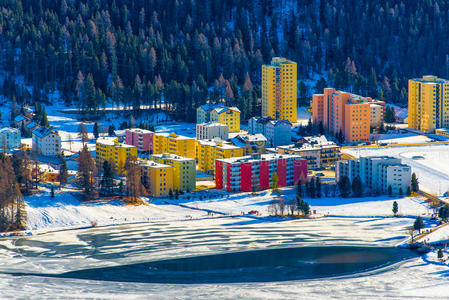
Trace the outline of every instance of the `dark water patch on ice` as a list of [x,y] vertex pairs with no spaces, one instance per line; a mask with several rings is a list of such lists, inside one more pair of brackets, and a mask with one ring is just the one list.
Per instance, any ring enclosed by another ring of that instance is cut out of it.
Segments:
[[124,282],[169,283],[225,283],[281,281],[339,276],[364,272],[382,268],[418,255],[409,250],[392,247],[333,246],[324,246],[322,247],[305,247],[272,249],[225,253],[164,260],[110,267],[98,268],[75,271],[54,275],[47,275],[52,277]]

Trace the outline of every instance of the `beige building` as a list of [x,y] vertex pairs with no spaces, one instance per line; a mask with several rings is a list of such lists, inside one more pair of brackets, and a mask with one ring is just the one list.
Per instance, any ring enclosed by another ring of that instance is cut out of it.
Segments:
[[384,109],[382,105],[376,104],[371,104],[370,107],[370,126],[376,128],[380,127],[383,122],[384,118]]
[[223,140],[227,140],[228,138],[228,126],[223,124],[217,123],[212,123],[208,122],[210,123],[205,123],[197,124],[196,127],[196,138],[197,140],[208,139],[219,138]]
[[340,147],[332,141],[328,141],[324,136],[319,136],[315,137],[310,137],[304,138],[304,143],[299,143],[296,145],[291,145],[281,146],[274,148],[268,148],[267,152],[283,154],[292,154],[301,156],[307,160],[308,169],[320,169],[326,166],[332,165],[340,159]]

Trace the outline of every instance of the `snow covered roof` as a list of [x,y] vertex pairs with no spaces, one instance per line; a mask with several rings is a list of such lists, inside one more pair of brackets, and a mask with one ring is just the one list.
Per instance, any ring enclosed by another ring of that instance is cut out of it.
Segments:
[[203,127],[227,127],[227,125],[219,123],[206,122],[208,123],[203,123],[195,125],[198,127],[198,126]]
[[5,133],[3,132],[7,133],[6,132],[19,134],[21,132],[18,129],[10,127],[6,127],[1,129],[0,128],[0,133]]
[[133,133],[147,134],[150,134],[154,132],[152,131],[139,128],[130,128],[132,129],[127,129],[125,130]]
[[51,134],[59,135],[58,134],[57,132],[56,132],[41,126],[41,127],[38,128],[32,131],[32,134],[40,138],[42,138]]
[[162,136],[178,140],[194,140],[194,138],[180,135],[178,135],[175,133],[157,132],[156,131],[155,136]]
[[26,124],[26,128],[31,129],[35,129],[33,128],[40,126],[35,122],[33,121],[27,125]]
[[147,160],[142,160],[138,162],[139,165],[145,168],[171,168],[174,167],[169,165],[158,163],[153,161]]
[[14,118],[14,122],[18,123],[19,122],[23,121],[24,120],[28,120],[30,119],[23,115],[19,115]]
[[219,114],[223,113],[229,110],[237,112],[241,113],[240,112],[240,110],[238,108],[234,107],[224,107],[220,108],[215,108],[214,110]]
[[208,140],[197,140],[198,144],[202,145],[206,145],[223,149],[237,149],[242,147],[235,146],[218,138],[214,138],[216,139]]
[[96,143],[99,144],[113,146],[123,148],[134,148],[136,147],[132,145],[128,145],[123,143],[119,143],[117,138],[115,137],[102,137],[97,139]]
[[221,104],[204,104],[203,106],[202,104],[199,108],[203,109],[205,112],[209,112],[213,110],[214,110],[219,114],[220,114],[229,110],[234,110],[232,111],[240,112],[240,110],[236,107],[227,107]]
[[162,159],[166,159],[176,161],[195,161],[195,159],[184,157],[175,154],[169,153],[166,153],[162,154],[153,154],[149,157],[152,157]]
[[301,156],[297,155],[285,154],[280,154],[275,153],[271,154],[253,154],[249,156],[237,157],[228,158],[224,159],[216,159],[225,163],[236,164],[246,163],[249,162],[268,161],[282,159],[305,159]]

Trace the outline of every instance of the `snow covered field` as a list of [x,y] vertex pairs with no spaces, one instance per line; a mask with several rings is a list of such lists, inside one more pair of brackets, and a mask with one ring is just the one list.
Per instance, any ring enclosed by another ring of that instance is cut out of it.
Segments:
[[207,213],[197,210],[192,210],[173,205],[159,204],[136,205],[126,205],[118,200],[106,200],[87,203],[80,201],[75,197],[76,193],[66,190],[62,192],[55,190],[55,197],[51,198],[48,190],[44,190],[40,193],[29,197],[25,197],[28,217],[27,229],[36,232],[43,232],[84,227],[90,227],[94,223],[98,226],[113,225],[144,222],[160,222],[202,218],[207,217]]
[[427,136],[415,134],[413,133],[393,133],[389,134],[383,134],[379,135],[379,138],[378,143],[399,144],[423,143],[424,143],[433,141],[429,138]]
[[390,147],[362,148],[358,148],[342,149],[342,152],[347,153],[356,157],[363,156],[373,156],[386,155],[401,158],[402,162],[412,167],[412,171],[416,173],[420,183],[420,186],[424,191],[438,195],[442,195],[449,190],[449,145],[424,145],[422,146]]

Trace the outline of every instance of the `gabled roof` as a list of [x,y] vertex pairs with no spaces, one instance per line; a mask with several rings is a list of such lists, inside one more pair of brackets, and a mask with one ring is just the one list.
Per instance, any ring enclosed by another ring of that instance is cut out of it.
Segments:
[[29,120],[29,118],[21,114],[22,115],[19,115],[14,118],[14,122],[18,123],[19,122],[23,121],[24,120]]
[[51,134],[55,134],[58,135],[58,133],[49,129],[48,129],[44,127],[40,127],[32,131],[32,134],[40,138],[42,138]]
[[203,109],[206,112],[210,112],[214,110],[219,114],[220,114],[229,110],[240,112],[240,110],[236,107],[227,107],[221,104],[203,104],[205,105],[201,105],[199,108]]
[[33,121],[27,125],[26,124],[26,128],[31,129],[32,129],[39,126],[36,122]]

